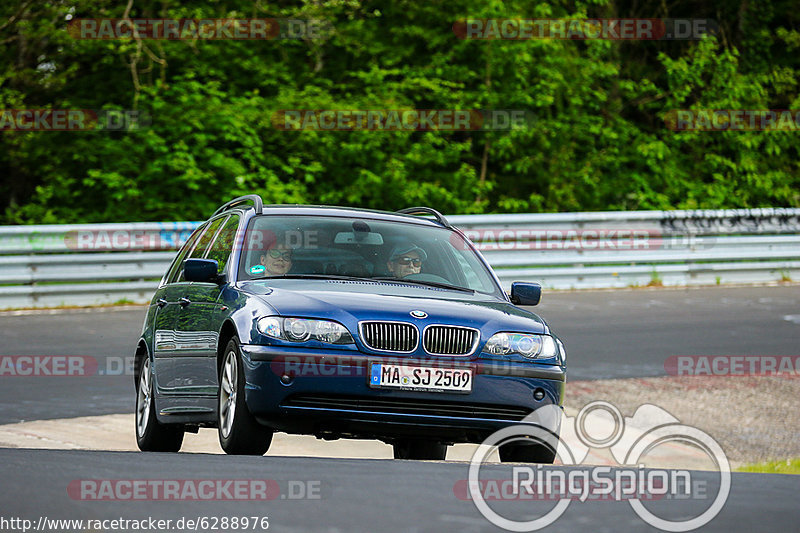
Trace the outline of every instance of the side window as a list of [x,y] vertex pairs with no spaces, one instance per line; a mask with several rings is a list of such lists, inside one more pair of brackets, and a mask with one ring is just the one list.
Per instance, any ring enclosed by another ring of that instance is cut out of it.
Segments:
[[224,270],[227,262],[231,253],[239,223],[239,215],[232,215],[227,221],[218,234],[216,238],[211,246],[207,255],[207,259],[212,259],[218,261],[218,273],[221,274]]
[[188,253],[192,248],[200,235],[205,231],[207,225],[203,224],[191,234],[187,241],[179,251],[170,268],[167,275],[165,277],[165,283],[175,283],[182,272],[183,261]]
[[204,258],[208,250],[211,243],[216,235],[218,230],[227,217],[223,216],[211,221],[206,232],[200,237],[196,245],[190,254],[188,258]]

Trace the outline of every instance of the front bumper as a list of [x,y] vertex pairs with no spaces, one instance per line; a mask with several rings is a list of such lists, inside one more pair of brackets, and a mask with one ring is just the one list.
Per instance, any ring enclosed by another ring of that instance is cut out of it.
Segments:
[[[562,406],[566,369],[557,366],[526,363],[484,361],[480,359],[462,360],[450,357],[419,359],[367,355],[354,350],[332,350],[326,352],[257,345],[242,345],[246,384],[246,402],[251,413],[260,421],[280,431],[315,435],[326,438],[376,438],[388,441],[400,437],[419,437],[446,442],[481,442],[494,431],[510,425],[525,424],[540,426],[557,435],[561,417],[552,417],[552,409],[540,409],[545,406]],[[370,362],[387,361],[424,366],[450,366],[473,369],[473,387],[471,393],[433,392],[371,388],[368,383]],[[545,395],[537,401],[533,393],[538,390]]]

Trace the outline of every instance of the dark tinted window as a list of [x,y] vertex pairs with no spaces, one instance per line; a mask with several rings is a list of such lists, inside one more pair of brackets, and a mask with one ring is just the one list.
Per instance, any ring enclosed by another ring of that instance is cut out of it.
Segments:
[[189,258],[205,258],[211,243],[216,235],[219,228],[226,219],[224,215],[211,221],[207,229],[197,242],[197,244],[189,255]]
[[222,273],[224,270],[232,250],[233,244],[234,243],[239,222],[239,215],[232,215],[225,224],[217,235],[208,253],[207,258],[218,261],[218,273]]

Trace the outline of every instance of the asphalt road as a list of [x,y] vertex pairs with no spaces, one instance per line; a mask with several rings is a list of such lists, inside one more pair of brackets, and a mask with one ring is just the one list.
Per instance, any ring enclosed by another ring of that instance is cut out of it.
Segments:
[[[568,355],[568,380],[576,380],[665,375],[664,362],[671,355],[800,355],[800,285],[779,287],[720,288],[574,292],[548,292],[535,311],[545,318],[566,344]],[[37,355],[88,356],[96,358],[99,372],[91,376],[69,377],[37,377],[0,375],[0,424],[20,421],[132,412],[134,403],[132,378],[124,369],[124,358],[132,356],[146,310],[140,307],[133,309],[105,309],[54,314],[29,314],[18,316],[0,312],[0,355]]]
[[[3,477],[0,492],[4,518],[25,518],[37,523],[40,517],[51,519],[171,519],[207,517],[268,517],[269,531],[281,532],[436,531],[457,531],[465,533],[499,530],[479,514],[472,502],[458,497],[457,483],[467,478],[467,463],[276,457],[237,457],[194,454],[153,454],[77,451],[0,449]],[[733,474],[729,498],[718,515],[702,531],[797,531],[796,495],[800,487],[800,476]],[[270,501],[151,501],[147,500],[99,501],[92,498],[126,493],[103,492],[102,480],[187,480],[268,480],[279,492],[267,491]],[[549,530],[606,532],[655,530],[636,515],[627,502],[573,502]],[[644,504],[656,515],[669,520],[685,520],[705,511],[716,496],[720,477],[718,473],[692,471],[692,483],[704,489],[688,500],[664,500]],[[547,514],[554,502],[506,501],[489,503],[493,510],[512,520],[530,520]],[[511,465],[496,465],[483,469],[480,479],[511,479]],[[81,480],[92,480],[88,490],[80,491]],[[315,499],[293,499],[303,491]],[[265,531],[259,527],[249,531]]]
[[568,380],[575,380],[657,376],[665,375],[664,361],[672,355],[800,355],[800,285],[779,287],[672,289],[545,293],[541,304],[535,308],[565,342],[568,354]]
[[[499,530],[456,490],[468,477],[467,463],[265,456],[253,458],[197,454],[155,454],[85,451],[0,449],[0,530],[20,530],[21,518],[37,524],[40,519],[172,519],[171,531],[193,529],[176,521],[204,517],[219,521],[216,530],[236,530],[221,526],[223,517],[258,517],[257,525],[246,530],[286,532],[420,531],[457,531],[466,533]],[[800,287],[791,287],[559,293],[548,293],[537,310],[568,344],[569,380],[664,375],[664,360],[671,355],[797,355],[800,351]],[[109,309],[54,314],[0,315],[0,355],[81,355],[97,358],[99,372],[91,376],[71,377],[0,376],[0,423],[133,411],[132,379],[120,361],[130,356],[142,324],[144,308],[123,310]],[[796,503],[800,477],[737,473],[733,475],[730,497],[718,516],[704,527],[704,531],[797,531],[799,514]],[[139,500],[95,501],[80,492],[82,480],[97,488],[103,480],[265,480],[279,491],[267,501],[163,501]],[[573,502],[549,530],[574,531],[654,531],[653,527],[637,516],[627,502]],[[692,480],[703,488],[689,499],[668,499],[644,504],[661,518],[676,520],[697,516],[709,506],[719,487],[720,475],[713,472],[691,472]],[[553,502],[490,502],[491,508],[510,520],[529,520],[545,515],[553,506]],[[510,479],[511,465],[485,466],[481,479]],[[76,531],[78,526],[43,525],[42,530]],[[305,491],[315,497],[295,498]]]

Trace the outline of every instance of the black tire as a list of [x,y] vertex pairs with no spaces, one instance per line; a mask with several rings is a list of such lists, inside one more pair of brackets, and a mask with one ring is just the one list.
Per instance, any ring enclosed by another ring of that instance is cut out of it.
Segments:
[[393,443],[394,459],[419,460],[444,460],[446,456],[447,445],[434,441],[430,441],[414,439],[402,439]]
[[156,417],[152,371],[149,358],[145,355],[142,359],[139,378],[136,382],[136,395],[135,428],[137,444],[141,451],[170,452],[178,452],[181,448],[184,435],[184,429],[182,425],[171,425],[159,423]]
[[217,409],[218,434],[220,444],[225,453],[233,455],[263,455],[270,447],[273,431],[269,428],[258,423],[247,408],[245,400],[245,380],[238,342],[235,338],[230,340],[226,346],[219,371],[219,381]]
[[524,463],[553,464],[556,456],[556,451],[545,444],[540,443],[536,444],[514,442],[499,446],[499,454],[501,462],[517,462]]

